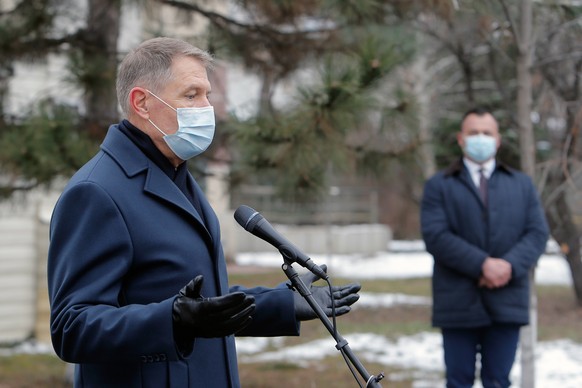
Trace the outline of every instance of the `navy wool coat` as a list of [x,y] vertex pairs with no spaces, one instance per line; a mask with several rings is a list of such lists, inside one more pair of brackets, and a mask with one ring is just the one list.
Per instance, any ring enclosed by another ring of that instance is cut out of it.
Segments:
[[[422,234],[427,250],[434,258],[434,264],[432,284],[433,298],[432,322],[435,327],[450,328],[476,327],[489,325],[493,322],[523,325],[529,322],[529,271],[544,251],[548,238],[548,228],[537,193],[530,178],[524,174],[498,163],[488,182],[488,206],[484,205],[479,196],[478,191],[463,163],[459,160],[449,168],[436,174],[425,183],[421,209]],[[487,256],[506,259],[512,266],[512,278],[506,286],[496,289],[490,289],[478,286],[482,265]]]
[[[109,130],[98,154],[75,174],[57,202],[51,222],[48,267],[48,282],[51,307],[51,331],[53,346],[62,359],[75,364],[75,387],[239,387],[239,382],[234,337],[195,340],[191,349],[184,355],[174,343],[172,323],[172,304],[180,289],[198,274],[204,275],[203,296],[211,297],[242,289],[238,287],[229,288],[218,220],[199,187],[189,175],[200,201],[204,220],[175,184],[126,136],[114,125]],[[257,306],[252,325],[239,334],[267,336],[299,334],[299,325],[295,318],[292,291],[285,287],[275,288],[258,287],[243,290],[255,296]]]

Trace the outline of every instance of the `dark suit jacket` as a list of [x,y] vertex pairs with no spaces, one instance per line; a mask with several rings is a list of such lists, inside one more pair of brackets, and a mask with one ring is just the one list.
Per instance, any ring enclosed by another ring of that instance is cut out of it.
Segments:
[[[205,222],[177,186],[126,136],[115,126],[111,126],[99,153],[73,176],[56,205],[51,222],[48,274],[49,295],[51,306],[51,330],[53,346],[63,360],[76,364],[75,387],[239,387],[234,336],[212,339],[196,338],[190,354],[181,354],[174,341],[172,323],[172,304],[179,290],[198,274],[204,275],[203,296],[208,297],[229,293],[229,289],[218,220],[200,188],[189,175],[200,202]],[[241,335],[298,335],[299,325],[295,319],[292,292],[285,287],[273,288],[258,287],[244,290],[255,296],[257,306],[253,322]]]
[[[488,207],[484,206],[468,171],[460,160],[448,169],[440,172],[425,183],[421,212],[422,233],[428,252],[434,256],[433,293],[433,326],[453,328],[485,326],[495,322],[502,323],[527,324],[529,320],[529,283],[528,272],[543,252],[548,239],[548,228],[536,190],[528,176],[498,163],[488,183]],[[506,259],[511,264],[513,277],[506,286],[494,290],[478,286],[482,264],[488,256]]]

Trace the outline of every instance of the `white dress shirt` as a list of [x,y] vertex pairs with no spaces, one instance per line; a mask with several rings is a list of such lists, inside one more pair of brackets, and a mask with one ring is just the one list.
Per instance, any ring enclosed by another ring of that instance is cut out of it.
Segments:
[[482,168],[485,179],[489,179],[495,168],[496,163],[495,162],[495,157],[482,164],[475,163],[475,162],[464,157],[463,161],[469,172],[471,176],[472,180],[478,189],[480,185],[480,171]]

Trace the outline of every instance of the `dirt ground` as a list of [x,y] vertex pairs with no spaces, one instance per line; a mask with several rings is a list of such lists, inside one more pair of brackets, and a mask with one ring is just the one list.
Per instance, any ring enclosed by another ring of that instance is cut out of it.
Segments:
[[[307,368],[299,367],[291,363],[278,362],[255,364],[240,364],[240,373],[244,388],[263,387],[284,387],[293,388],[305,387],[307,382],[309,387],[328,387],[341,388],[358,386],[341,356],[315,362]],[[582,344],[582,308],[577,306],[572,289],[567,287],[539,287],[537,304],[538,320],[538,340],[544,341],[567,338]],[[388,308],[371,308],[359,309],[342,317],[342,334],[349,338],[348,330],[361,330],[380,331],[391,336],[408,335],[423,331],[430,330],[430,306],[397,306]],[[19,355],[8,357],[0,357],[0,388],[64,388],[69,386],[64,383],[65,364],[53,355]],[[279,282],[280,274],[270,277],[273,269],[230,266],[229,270],[231,275],[249,276],[248,282],[266,281],[270,283]],[[292,341],[308,341],[329,335],[319,322],[304,324],[301,337],[295,337]],[[370,373],[384,372],[387,376],[400,376],[406,372],[381,365],[365,364]],[[383,385],[393,388],[412,387],[416,376],[406,376],[398,381],[386,379]],[[426,290],[426,283],[418,288]]]

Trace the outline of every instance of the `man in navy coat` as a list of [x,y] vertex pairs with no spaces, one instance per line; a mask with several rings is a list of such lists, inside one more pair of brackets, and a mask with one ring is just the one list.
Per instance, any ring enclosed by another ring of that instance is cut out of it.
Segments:
[[[316,318],[303,298],[284,284],[275,288],[255,288],[229,287],[218,221],[202,191],[187,169],[185,161],[203,152],[211,142],[214,134],[214,113],[208,99],[211,88],[206,72],[212,58],[209,54],[182,41],[168,38],[156,38],[145,42],[127,55],[120,66],[117,82],[118,100],[127,119],[110,127],[99,152],[73,176],[57,203],[51,220],[48,271],[52,341],[57,354],[64,360],[75,364],[75,387],[239,387],[234,335],[268,336],[299,335],[300,320]],[[328,315],[334,298],[337,316],[346,313],[358,298],[359,284],[332,288],[312,287],[312,293]],[[303,275],[312,285],[315,278]]]
[[463,118],[457,140],[465,155],[444,171],[439,172],[426,182],[421,207],[421,228],[427,251],[434,256],[432,325],[441,328],[448,388],[473,387],[477,352],[481,357],[481,380],[485,388],[510,386],[509,376],[516,354],[520,327],[529,323],[529,270],[533,267],[544,250],[548,239],[548,228],[537,193],[529,177],[496,161],[495,156],[501,142],[497,121],[487,109],[477,108],[467,112]]

